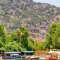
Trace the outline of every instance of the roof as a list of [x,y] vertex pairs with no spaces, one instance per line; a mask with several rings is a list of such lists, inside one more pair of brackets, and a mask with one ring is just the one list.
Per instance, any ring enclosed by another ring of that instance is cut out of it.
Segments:
[[20,54],[22,52],[3,52],[6,54]]
[[34,53],[34,51],[24,51],[24,53]]
[[10,54],[16,54],[27,53],[34,53],[34,51],[24,51],[20,52],[3,52],[1,53]]

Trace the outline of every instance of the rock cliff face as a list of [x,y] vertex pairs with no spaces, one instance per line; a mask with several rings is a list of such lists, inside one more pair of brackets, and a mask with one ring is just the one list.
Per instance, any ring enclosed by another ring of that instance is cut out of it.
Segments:
[[0,0],[0,4],[7,3],[15,3],[15,5],[18,1],[19,4],[21,2],[22,4],[22,2],[30,4],[34,1],[32,0]]
[[56,7],[55,6],[44,3],[37,3],[32,1],[34,0],[0,0],[0,23],[6,24],[5,25],[5,29],[9,31],[10,30],[14,30],[18,28],[18,27],[22,25],[26,27],[30,30],[31,34],[31,38],[32,37],[38,40],[44,39],[46,37],[46,33],[48,29],[49,25],[50,27],[51,21],[56,17],[54,16],[60,15],[60,8]]
[[8,0],[0,0],[0,4],[4,4],[8,3]]

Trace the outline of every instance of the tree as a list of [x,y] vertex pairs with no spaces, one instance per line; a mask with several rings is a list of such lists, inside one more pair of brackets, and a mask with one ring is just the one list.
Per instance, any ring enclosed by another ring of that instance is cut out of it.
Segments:
[[16,31],[12,32],[8,31],[10,32],[6,31],[4,31],[4,26],[2,25],[0,25],[0,50],[5,51],[11,52],[14,51],[19,51],[32,50],[38,50],[36,49],[40,50],[38,49],[44,49],[45,48],[44,44],[42,45],[44,46],[43,48],[41,43],[36,41],[31,38],[29,32],[27,28],[26,30],[26,28],[22,26],[18,29]]
[[11,38],[14,43],[15,40],[15,43],[16,41],[19,46],[19,51],[24,50],[32,50],[33,48],[32,49],[33,41],[31,39],[29,35],[29,33],[28,29],[24,28],[26,27],[21,26],[21,27],[11,34]]
[[6,37],[4,29],[4,27],[1,23],[0,25],[0,50],[5,50],[3,49],[5,42],[6,44],[6,38],[5,40]]
[[56,49],[60,48],[60,24],[54,23],[53,22],[49,29],[47,33],[46,44],[46,48],[51,49],[52,48],[56,48]]
[[19,51],[19,45],[15,42],[7,42],[9,43],[5,44],[5,47],[6,51],[11,52],[15,51]]
[[24,28],[26,27],[21,26],[16,32],[17,38],[18,43],[20,43],[24,46],[23,47],[27,49],[28,43],[29,32],[28,29]]
[[5,35],[4,26],[2,25],[0,25],[0,40],[5,43]]

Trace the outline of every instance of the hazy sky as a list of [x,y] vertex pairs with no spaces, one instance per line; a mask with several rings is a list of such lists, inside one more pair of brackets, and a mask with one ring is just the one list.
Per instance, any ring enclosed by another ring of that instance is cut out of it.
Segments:
[[52,5],[54,5],[58,7],[60,7],[60,0],[33,0],[37,2],[48,3]]

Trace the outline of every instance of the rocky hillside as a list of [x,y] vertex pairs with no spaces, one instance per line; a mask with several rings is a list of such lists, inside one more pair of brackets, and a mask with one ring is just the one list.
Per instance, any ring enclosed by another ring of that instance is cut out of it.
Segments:
[[55,16],[60,15],[60,8],[54,6],[44,3],[37,3],[32,0],[0,0],[0,23],[6,24],[5,25],[5,29],[7,30],[11,30],[9,31],[17,29],[18,27],[22,25],[26,27],[30,30],[31,36],[32,37],[38,40],[44,39],[46,36],[46,31],[47,31],[49,26],[51,22],[55,17]]

